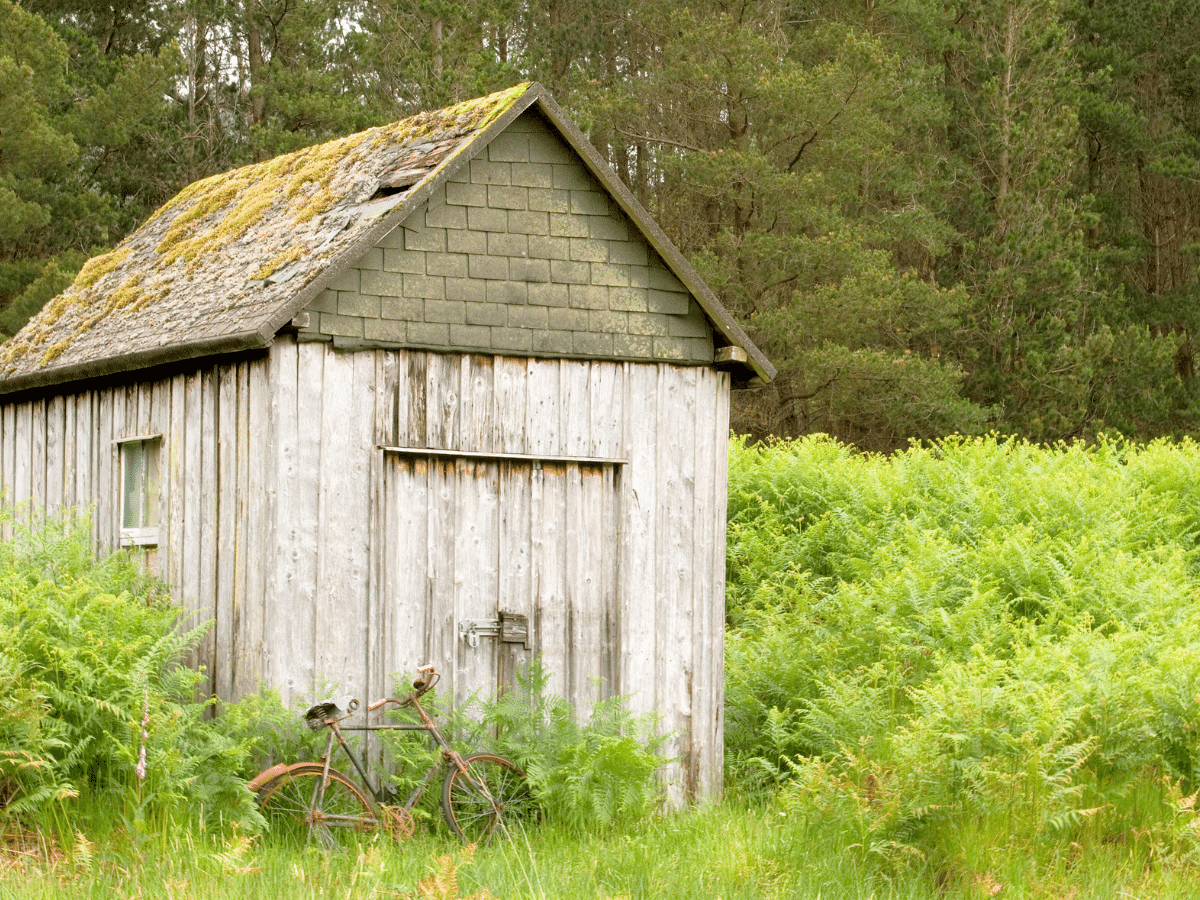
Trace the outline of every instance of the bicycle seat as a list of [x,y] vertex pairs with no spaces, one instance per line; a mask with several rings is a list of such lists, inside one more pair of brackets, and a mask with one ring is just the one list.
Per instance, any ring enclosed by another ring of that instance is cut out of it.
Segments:
[[326,726],[326,721],[330,718],[341,718],[344,714],[342,710],[333,700],[325,700],[310,707],[304,715],[305,722],[312,731],[319,731]]

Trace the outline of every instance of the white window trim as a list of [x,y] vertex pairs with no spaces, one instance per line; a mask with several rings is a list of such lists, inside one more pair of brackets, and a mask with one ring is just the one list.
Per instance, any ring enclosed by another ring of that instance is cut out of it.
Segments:
[[[125,506],[127,498],[125,491],[125,456],[121,451],[122,445],[134,443],[148,444],[156,443],[161,447],[162,433],[130,436],[121,438],[112,441],[117,452],[121,488],[120,495],[119,523],[125,522]],[[148,548],[157,547],[160,543],[161,533],[160,526],[138,527],[126,527],[122,524],[120,531],[120,547],[134,546]],[[158,491],[161,491],[161,477]]]

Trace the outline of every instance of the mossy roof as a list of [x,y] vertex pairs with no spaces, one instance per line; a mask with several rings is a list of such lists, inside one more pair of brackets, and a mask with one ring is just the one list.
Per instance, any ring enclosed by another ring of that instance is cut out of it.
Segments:
[[539,84],[527,83],[487,96],[409,118],[195,182],[179,193],[112,251],[87,262],[71,287],[50,302],[0,349],[0,394],[184,360],[266,347],[285,324],[343,270],[420,205],[449,176],[535,102],[642,229],[693,292],[730,343],[748,349],[752,372],[769,379],[775,371]]

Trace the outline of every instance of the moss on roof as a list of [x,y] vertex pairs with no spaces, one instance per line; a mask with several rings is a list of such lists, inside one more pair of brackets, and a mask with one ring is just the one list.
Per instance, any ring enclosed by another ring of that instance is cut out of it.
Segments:
[[[44,368],[76,364],[256,329],[268,315],[320,272],[327,260],[361,236],[375,221],[361,222],[354,209],[377,193],[380,178],[393,170],[428,168],[427,179],[465,151],[482,132],[526,93],[529,83],[314,146],[192,183],[167,203],[115,250],[87,262],[70,288],[51,302],[0,351],[0,370],[9,377]],[[284,265],[304,268],[284,287],[261,283]]]

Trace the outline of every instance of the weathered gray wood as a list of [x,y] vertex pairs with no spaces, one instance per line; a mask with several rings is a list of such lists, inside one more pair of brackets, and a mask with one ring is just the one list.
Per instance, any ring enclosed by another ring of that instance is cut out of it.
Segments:
[[219,389],[220,369],[208,369],[201,372],[199,399],[199,433],[196,437],[200,445],[200,493],[194,512],[199,524],[198,606],[201,621],[214,618],[218,619],[205,635],[204,654],[211,664],[208,668],[209,690],[216,693],[218,670],[223,674],[228,666],[228,657],[218,659],[216,646],[218,633],[227,626],[221,620],[217,600],[218,589],[217,544],[219,540],[219,510],[218,471],[221,436],[219,430]]
[[459,407],[461,384],[461,362],[459,357],[446,354],[428,354],[427,361],[425,392],[426,422],[426,446],[441,449],[460,449],[460,430]]
[[61,394],[48,398],[46,405],[46,444],[45,448],[46,466],[45,507],[48,514],[56,517],[61,515],[66,505],[66,499],[64,491],[64,473],[66,434],[66,415],[65,400]]
[[693,677],[691,651],[693,588],[691,521],[693,513],[695,416],[695,370],[660,367],[657,434],[659,486],[657,597],[658,644],[656,666],[659,674],[657,708],[667,710],[673,730],[666,751],[674,760],[663,768],[670,800],[678,805],[684,798],[682,762],[690,751],[692,713],[690,685]]
[[624,366],[618,363],[592,362],[589,371],[590,431],[588,455],[603,457],[620,455],[623,442],[623,388]]
[[394,445],[399,443],[401,421],[407,423],[408,414],[407,405],[409,398],[406,391],[401,393],[401,377],[404,376],[406,385],[407,366],[402,374],[398,365],[398,353],[390,351],[376,351],[376,403],[375,418],[376,428],[375,443],[379,445]]
[[718,517],[717,507],[725,502],[725,497],[714,494],[717,480],[715,434],[717,372],[713,370],[698,370],[696,390],[696,423],[693,466],[694,478],[691,556],[695,575],[692,580],[693,609],[692,632],[689,638],[693,678],[690,686],[692,717],[689,755],[683,764],[685,789],[693,796],[707,794],[710,786],[705,767],[712,752],[712,725],[716,712],[715,707],[712,646],[708,636],[714,628],[721,627],[717,617],[715,598],[717,587],[706,574],[713,549]]
[[530,361],[501,357],[496,360],[494,372],[494,399],[495,407],[492,415],[495,429],[494,447],[498,452],[515,453],[530,453],[527,413],[527,386],[531,380],[535,361]]
[[31,461],[30,510],[31,522],[37,523],[43,520],[46,504],[47,460],[46,456],[47,444],[47,413],[46,400],[38,399],[31,402],[31,422],[32,436]]
[[589,388],[591,363],[580,361],[565,360],[560,363],[559,421],[560,439],[560,453],[569,456],[589,456],[591,441],[591,414]]
[[286,655],[287,685],[298,700],[317,688],[320,677],[317,672],[317,609],[323,598],[318,596],[318,535],[321,516],[320,499],[321,462],[325,459],[320,442],[312,439],[322,420],[322,401],[326,358],[333,356],[322,344],[297,344],[295,422],[288,427],[295,427],[296,464],[286,506],[281,505],[280,518],[290,527],[291,577],[288,593],[277,601],[292,612],[287,626]]
[[164,543],[168,551],[160,572],[178,599],[185,600],[183,578],[185,549],[184,503],[186,495],[185,457],[186,421],[186,377],[177,374],[169,382],[169,411],[164,430],[161,473],[165,508],[161,518]]
[[[534,627],[534,601],[530,555],[531,537],[531,493],[532,465],[527,463],[505,462],[499,465],[498,507],[499,511],[498,555],[499,563],[498,606],[499,613],[513,613],[527,617],[531,628]],[[497,647],[496,691],[501,692],[513,686],[519,673],[530,663],[530,653],[523,644],[503,643]]]
[[[666,365],[478,357],[410,351],[335,352],[330,346],[279,337],[266,360],[222,366],[161,380],[3,406],[0,412],[0,478],[13,500],[20,491],[48,505],[96,502],[96,536],[109,547],[118,540],[121,489],[117,438],[162,433],[160,513],[162,573],[200,617],[216,616],[216,629],[193,661],[209,666],[219,694],[239,697],[266,679],[291,703],[328,684],[373,699],[424,662],[439,666],[458,701],[508,685],[533,653],[541,651],[553,693],[567,696],[585,716],[594,700],[629,692],[634,711],[660,709],[683,763],[666,773],[674,799],[718,791],[722,758],[723,573],[729,376],[710,370]],[[458,638],[459,621],[497,619],[501,611],[529,615],[535,651],[486,635],[474,649]],[[409,457],[384,447],[409,446]]]
[[569,697],[569,637],[567,617],[566,561],[565,557],[566,501],[565,466],[546,465],[534,470],[531,488],[532,526],[531,561],[537,628],[537,646],[548,674],[546,689],[551,695]]
[[432,660],[428,640],[431,633],[431,580],[429,576],[430,546],[428,535],[429,481],[431,468],[425,460],[388,457],[384,459],[386,504],[385,521],[385,575],[381,620],[383,636],[379,694],[390,693],[396,677],[407,678],[420,666]]
[[246,469],[245,496],[239,499],[246,509],[239,545],[242,555],[243,582],[241,629],[237,636],[239,655],[234,684],[236,697],[254,693],[264,679],[264,623],[267,577],[266,564],[271,558],[274,531],[271,515],[272,492],[268,479],[269,463],[273,449],[270,431],[270,390],[268,365],[265,359],[248,363],[244,429],[239,430],[239,463],[244,459]]
[[588,716],[599,697],[601,619],[603,610],[601,561],[596,536],[602,524],[595,519],[602,509],[603,499],[596,488],[601,486],[598,470],[571,465],[565,468],[565,527],[562,537],[566,562],[567,638],[570,653],[568,661],[568,694],[580,716]]
[[455,541],[448,537],[454,533],[454,517],[456,502],[456,463],[431,459],[428,470],[426,569],[429,586],[429,606],[426,659],[451,681],[444,687],[449,690],[456,682],[457,663],[456,650],[455,585]]
[[115,547],[117,534],[112,526],[119,516],[120,496],[114,493],[120,477],[118,451],[113,442],[117,436],[114,432],[114,412],[115,396],[112,390],[98,390],[96,442],[97,480],[94,486],[97,500],[94,518],[96,540],[99,546],[108,549]]
[[[454,545],[454,570],[453,574],[455,626],[473,621],[494,620],[498,614],[499,569],[498,546],[498,467],[492,463],[459,460],[456,467],[456,491],[452,534],[442,535],[443,539]],[[466,640],[457,639],[457,660],[454,692],[456,703],[464,706],[475,692],[487,699],[494,697],[496,672],[496,638],[483,638],[472,648]]]
[[[1,496],[6,506],[16,503],[15,468],[17,434],[16,423],[16,404],[6,404],[0,411],[0,474],[0,488],[3,492]],[[12,523],[6,515],[0,522],[0,535],[5,540],[10,540],[12,535]]]
[[629,705],[633,711],[644,714],[654,712],[658,701],[655,695],[657,614],[655,577],[658,569],[657,524],[658,461],[655,425],[658,419],[658,366],[626,365],[624,383],[624,453],[631,461],[621,472],[621,513],[620,546],[621,692],[630,696]]
[[[62,503],[72,517],[77,519],[80,513],[77,489],[77,457],[80,440],[80,435],[77,417],[78,395],[70,394],[63,397],[63,442],[61,452],[63,470]],[[86,443],[86,432],[82,437]]]
[[490,452],[495,448],[494,419],[494,370],[492,357],[469,355],[462,357],[460,409],[461,434],[459,448],[464,450]]
[[[563,456],[558,420],[559,412],[558,401],[559,367],[558,360],[545,360],[533,359],[528,361],[526,381],[526,414],[524,418],[524,434],[513,439],[524,444],[524,452],[534,456]],[[515,406],[512,412],[517,428],[522,427],[517,416],[521,409]]]
[[727,372],[716,373],[714,412],[711,435],[715,455],[713,462],[714,530],[710,552],[713,621],[712,627],[704,637],[709,646],[710,666],[707,676],[711,681],[712,715],[708,726],[702,733],[708,742],[707,751],[700,759],[700,779],[697,790],[704,797],[718,796],[723,787],[724,755],[724,642],[725,604],[729,434],[731,377]]
[[427,434],[427,364],[430,355],[422,352],[407,352],[407,377],[400,376],[400,385],[407,385],[406,400],[398,400],[398,406],[407,412],[407,424],[400,420],[407,436],[403,441],[409,446],[420,447],[429,446]]
[[210,508],[215,515],[214,552],[215,577],[213,587],[215,654],[212,664],[215,694],[222,697],[232,697],[236,664],[235,634],[238,628],[239,611],[235,602],[235,585],[238,560],[236,533],[238,372],[238,366],[219,368],[215,388],[216,405],[215,428],[208,444],[214,452],[215,506]]
[[305,611],[298,607],[296,562],[300,553],[296,516],[299,451],[298,391],[298,347],[292,339],[277,340],[270,357],[270,433],[274,441],[274,454],[270,460],[274,527],[275,531],[264,612],[264,678],[278,688],[285,705],[302,687],[295,684],[296,673],[290,662],[296,653],[296,619]]

